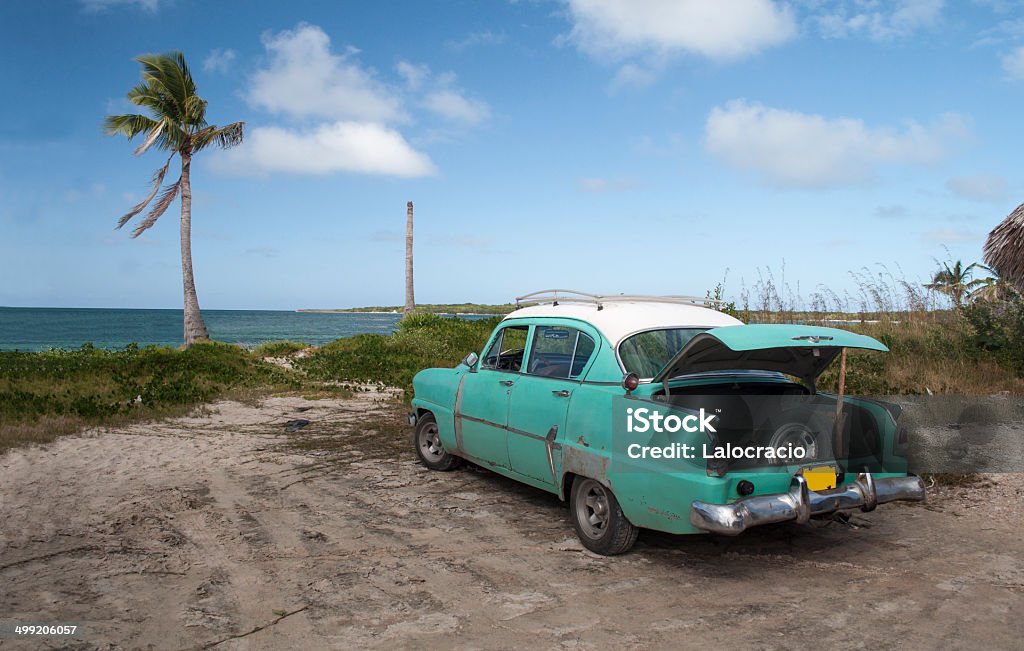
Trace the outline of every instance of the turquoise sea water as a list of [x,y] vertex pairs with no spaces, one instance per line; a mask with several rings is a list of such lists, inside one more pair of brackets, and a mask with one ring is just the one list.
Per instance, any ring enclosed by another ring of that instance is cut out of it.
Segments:
[[[153,344],[176,347],[183,343],[183,316],[181,310],[145,309],[40,308],[0,308],[0,350],[36,351],[51,348],[77,348],[88,342],[99,348],[118,349],[134,342],[142,346]],[[400,314],[332,313],[313,313],[286,311],[237,310],[204,310],[203,315],[211,336],[215,340],[250,347],[269,341],[292,340],[318,345],[340,338],[362,333],[389,333],[395,330]]]

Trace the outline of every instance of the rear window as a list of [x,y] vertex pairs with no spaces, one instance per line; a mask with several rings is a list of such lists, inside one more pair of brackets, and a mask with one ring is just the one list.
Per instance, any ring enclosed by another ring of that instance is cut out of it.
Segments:
[[642,332],[628,337],[619,344],[619,356],[627,373],[635,373],[641,378],[652,378],[696,335],[709,329],[707,328],[670,328]]

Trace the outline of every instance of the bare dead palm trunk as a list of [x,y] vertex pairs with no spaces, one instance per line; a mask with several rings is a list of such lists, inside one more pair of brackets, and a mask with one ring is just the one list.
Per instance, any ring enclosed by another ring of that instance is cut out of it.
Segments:
[[413,202],[409,201],[407,205],[406,251],[405,264],[405,300],[404,315],[407,316],[412,313],[415,306],[413,270]]
[[182,267],[184,291],[184,343],[186,347],[197,341],[208,340],[209,336],[201,314],[194,279],[191,249],[191,220],[190,155],[182,155],[181,194],[181,219],[180,232]]

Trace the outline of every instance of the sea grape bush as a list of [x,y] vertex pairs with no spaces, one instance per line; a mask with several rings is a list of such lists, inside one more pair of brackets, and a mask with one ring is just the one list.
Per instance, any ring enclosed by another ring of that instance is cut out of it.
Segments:
[[129,346],[119,351],[100,350],[88,344],[77,350],[52,350],[38,353],[16,352],[0,352],[0,422],[14,422],[46,415],[78,417],[90,421],[141,410],[152,411],[170,407],[188,406],[212,399],[230,388],[297,384],[293,377],[235,346],[204,342],[182,350],[166,348]]
[[472,320],[443,317],[431,314],[413,314],[400,322],[398,331],[390,335],[365,334],[335,341],[316,350],[312,355],[295,361],[295,366],[314,379],[378,383],[401,388],[411,397],[412,377],[419,371],[430,366],[454,366],[470,351],[480,351],[501,317]]

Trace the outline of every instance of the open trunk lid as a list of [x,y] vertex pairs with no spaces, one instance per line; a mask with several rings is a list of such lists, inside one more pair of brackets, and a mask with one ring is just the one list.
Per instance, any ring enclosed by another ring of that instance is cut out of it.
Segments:
[[738,370],[776,371],[799,378],[813,390],[817,378],[840,353],[843,348],[857,348],[887,352],[888,348],[873,338],[844,330],[817,326],[776,324],[753,324],[719,327],[695,335],[666,365],[652,381],[661,382],[683,375],[706,372]]

